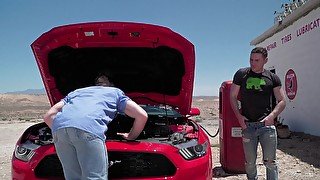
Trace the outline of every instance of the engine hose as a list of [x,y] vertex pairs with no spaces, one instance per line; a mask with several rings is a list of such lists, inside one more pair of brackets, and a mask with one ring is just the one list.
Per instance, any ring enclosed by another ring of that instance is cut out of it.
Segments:
[[215,134],[215,135],[212,136],[203,126],[199,124],[200,127],[212,138],[216,137],[217,136],[219,132],[219,127],[217,130]]

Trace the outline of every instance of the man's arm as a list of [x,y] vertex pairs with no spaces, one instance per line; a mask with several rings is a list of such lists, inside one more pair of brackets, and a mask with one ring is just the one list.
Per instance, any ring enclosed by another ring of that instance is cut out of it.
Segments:
[[64,106],[64,102],[62,101],[60,101],[50,108],[44,116],[44,120],[45,122],[49,127],[50,129],[52,126],[52,124],[53,120],[58,112],[61,111],[62,107]]
[[133,101],[128,99],[125,110],[125,114],[135,119],[133,126],[129,133],[118,133],[118,134],[123,136],[124,138],[128,140],[132,140],[136,139],[144,128],[145,125],[148,117],[146,111]]
[[265,121],[265,125],[268,126],[268,125],[272,125],[274,124],[274,120],[284,109],[286,105],[286,102],[284,97],[284,93],[281,87],[282,86],[278,86],[278,87],[273,88],[273,92],[275,96],[277,103],[277,104],[273,110],[263,121]]
[[238,106],[238,99],[237,101],[238,94],[240,90],[240,86],[233,83],[231,86],[230,93],[230,101],[231,107],[236,116],[237,119],[242,129],[246,129],[247,127],[245,123],[245,118],[242,114],[241,116]]

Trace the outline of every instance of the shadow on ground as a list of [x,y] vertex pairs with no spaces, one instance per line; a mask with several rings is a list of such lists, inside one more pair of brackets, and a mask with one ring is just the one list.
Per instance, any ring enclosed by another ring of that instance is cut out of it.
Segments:
[[223,168],[220,166],[216,167],[214,167],[213,170],[213,177],[216,178],[232,177],[235,177],[233,178],[238,179],[237,177],[240,175],[244,175],[245,174],[235,173],[231,173],[225,172]]
[[299,132],[292,132],[290,137],[285,139],[278,139],[278,149],[299,159],[302,161],[314,166],[316,168],[320,168],[320,154],[319,150],[320,144],[320,137],[306,134]]

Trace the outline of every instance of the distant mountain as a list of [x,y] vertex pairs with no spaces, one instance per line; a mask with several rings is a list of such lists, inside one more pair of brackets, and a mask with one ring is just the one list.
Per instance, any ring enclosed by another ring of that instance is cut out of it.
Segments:
[[[29,94],[33,95],[32,94],[36,95],[41,94],[46,94],[46,92],[44,88],[40,89],[29,89],[21,91],[16,91],[3,93],[6,94]],[[194,99],[217,99],[220,97],[216,96],[193,96]]]
[[219,97],[217,96],[193,96],[194,99],[219,99]]
[[7,94],[37,94],[35,95],[40,94],[46,94],[46,92],[44,88],[40,89],[29,89],[21,91],[16,91],[4,93]]

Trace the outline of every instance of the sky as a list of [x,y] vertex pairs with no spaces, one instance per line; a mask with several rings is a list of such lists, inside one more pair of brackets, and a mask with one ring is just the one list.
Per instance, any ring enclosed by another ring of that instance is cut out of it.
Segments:
[[164,26],[182,35],[194,44],[196,53],[196,62],[194,91],[193,96],[218,96],[219,88],[224,81],[231,79],[238,68],[249,66],[249,54],[252,48],[250,42],[274,25],[274,11],[282,11],[281,4],[290,2],[287,0],[172,0],[58,0],[51,1],[31,0],[0,0],[0,93],[33,89],[39,89],[44,88],[30,45],[35,40],[41,35],[54,27],[68,24],[103,21],[121,21],[146,23]]

